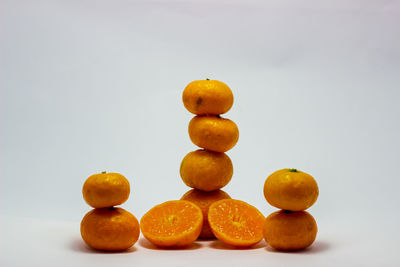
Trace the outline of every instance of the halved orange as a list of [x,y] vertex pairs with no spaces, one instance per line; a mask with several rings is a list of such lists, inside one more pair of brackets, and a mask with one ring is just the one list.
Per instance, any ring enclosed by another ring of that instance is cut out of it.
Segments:
[[164,248],[174,247],[175,248],[184,247],[189,245],[197,239],[201,231],[203,223],[203,217],[201,209],[191,202],[184,200],[175,200],[171,201],[168,201],[158,205],[149,210],[140,220],[140,226],[143,236],[156,246]]
[[249,247],[256,244],[263,239],[263,229],[265,218],[259,210],[253,206],[243,201],[232,199],[223,199],[212,204],[209,209],[208,217],[209,223],[213,232],[218,239],[227,244],[238,247]]

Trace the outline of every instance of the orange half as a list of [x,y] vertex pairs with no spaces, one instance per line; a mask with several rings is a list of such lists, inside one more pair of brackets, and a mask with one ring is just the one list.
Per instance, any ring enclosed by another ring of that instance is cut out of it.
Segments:
[[249,247],[256,244],[263,239],[263,229],[265,218],[259,210],[253,206],[243,201],[232,199],[223,199],[212,204],[209,209],[208,217],[209,223],[213,232],[218,239],[227,244],[238,247]]
[[149,210],[140,220],[140,226],[143,236],[156,246],[166,248],[173,247],[178,248],[187,246],[194,242],[198,237],[201,231],[203,223],[203,217],[201,209],[191,202],[184,200],[175,200],[171,201],[168,201],[158,205]]

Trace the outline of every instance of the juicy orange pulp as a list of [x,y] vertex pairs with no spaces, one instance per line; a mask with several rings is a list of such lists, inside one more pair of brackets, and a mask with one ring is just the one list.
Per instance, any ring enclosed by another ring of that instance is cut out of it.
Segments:
[[261,241],[263,237],[263,229],[265,218],[256,208],[243,201],[232,199],[225,199],[213,203],[210,207],[208,215],[208,219],[213,232],[217,238],[227,244],[239,247],[249,247]]
[[140,220],[140,226],[143,236],[156,246],[165,248],[172,247],[176,247],[176,248],[188,246],[197,239],[202,229],[203,219],[202,210],[194,204],[185,200],[175,200],[171,201],[168,201],[158,205],[149,210]]

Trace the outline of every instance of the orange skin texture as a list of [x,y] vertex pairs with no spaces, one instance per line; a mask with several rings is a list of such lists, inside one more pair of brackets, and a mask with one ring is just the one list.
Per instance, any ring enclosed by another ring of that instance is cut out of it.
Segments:
[[155,245],[162,248],[183,248],[193,243],[198,237],[201,231],[203,223],[203,217],[201,209],[191,202],[184,200],[171,200],[155,206],[151,209],[141,218],[140,225],[141,231],[145,238]]
[[259,210],[245,202],[233,199],[225,199],[213,203],[209,209],[208,218],[211,229],[217,238],[226,244],[241,248],[244,248],[252,246],[256,244],[263,239],[263,227],[265,220],[265,218]]
[[271,214],[267,217],[264,225],[263,234],[266,241],[270,246],[278,250],[289,251],[294,251],[303,249],[311,245],[315,240],[317,233],[317,225],[313,217],[308,212],[304,211],[293,212],[280,210]]
[[100,209],[94,209],[87,213],[82,220],[81,225],[81,236],[87,245],[97,250],[108,251],[122,251],[127,249],[134,245],[138,239],[140,232],[139,223],[135,216],[121,208],[102,208]]
[[234,147],[237,142],[239,138],[239,131],[237,125],[232,121],[228,119],[215,116],[196,116],[189,122],[189,135],[192,142],[196,145],[202,148],[213,151],[220,152],[225,152],[229,150]]
[[212,231],[208,221],[208,215],[209,207],[215,202],[219,200],[232,198],[225,192],[221,190],[217,190],[210,192],[206,192],[194,189],[187,191],[182,197],[181,200],[186,200],[191,202],[198,206],[201,210],[203,214],[203,226],[199,238],[216,238]]
[[187,154],[182,161],[180,168],[180,174],[183,181],[187,186],[197,189],[209,192],[210,191],[216,190],[221,188],[228,184],[232,177],[233,173],[233,166],[229,157],[224,153],[202,150],[197,150]]
[[82,191],[84,200],[91,206],[95,208],[103,208],[110,207],[122,204],[128,199],[130,192],[130,185],[128,180],[122,175],[118,173],[100,173],[90,176],[85,182]]
[[282,169],[271,174],[266,180],[264,186],[264,195],[269,204],[280,209],[295,211],[305,210],[313,205],[317,199],[319,194],[318,186],[314,178],[310,175],[301,171],[293,169]]
[[187,85],[183,92],[182,98],[184,105],[188,111],[197,115],[202,115],[211,114],[216,115],[223,114],[229,111],[233,104],[234,99],[233,94],[231,90],[225,83],[215,80],[196,80],[198,81],[193,81]]

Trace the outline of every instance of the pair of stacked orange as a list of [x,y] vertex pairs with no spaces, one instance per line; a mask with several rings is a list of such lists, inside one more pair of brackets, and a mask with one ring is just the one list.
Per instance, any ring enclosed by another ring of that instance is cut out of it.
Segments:
[[81,235],[86,244],[94,249],[106,251],[119,251],[128,249],[135,244],[139,237],[140,232],[139,223],[135,216],[123,209],[114,207],[122,204],[129,198],[130,192],[130,185],[128,180],[122,175],[118,173],[110,173],[102,172],[102,173],[91,175],[85,182],[82,191],[84,200],[94,208],[85,215],[81,223]]
[[263,232],[264,237],[267,243],[274,248],[280,250],[291,251],[303,249],[309,246],[314,242],[317,232],[317,225],[312,215],[305,211],[315,203],[319,194],[318,186],[314,178],[310,175],[296,169],[282,169],[271,174],[266,180],[264,186],[264,195],[269,204],[282,210],[270,214],[266,219]]

